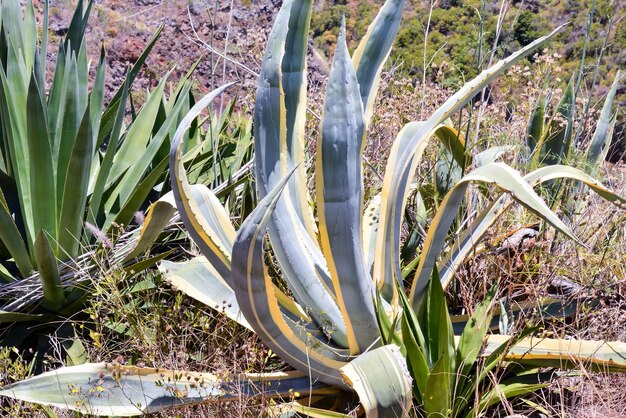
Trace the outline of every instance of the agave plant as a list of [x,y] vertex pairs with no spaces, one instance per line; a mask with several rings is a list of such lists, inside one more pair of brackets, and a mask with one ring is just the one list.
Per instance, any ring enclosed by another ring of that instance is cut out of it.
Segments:
[[[546,120],[547,107],[549,102],[550,94],[546,92],[542,93],[538,99],[528,124],[527,131],[527,146],[532,158],[532,163],[535,167],[540,164],[559,164],[571,154],[573,142],[574,117],[576,82],[574,74],[571,78],[553,114]],[[588,164],[596,166],[606,158],[616,121],[617,113],[612,111],[616,93],[621,79],[619,70],[607,94],[593,135],[587,148],[584,152]]]
[[[271,31],[261,69],[254,114],[255,175],[260,202],[237,231],[223,206],[207,187],[189,184],[181,154],[186,133],[199,114],[229,86],[223,86],[197,102],[181,122],[172,141],[170,164],[173,194],[181,217],[204,257],[184,263],[165,262],[160,266],[175,286],[192,297],[220,310],[258,334],[267,346],[297,371],[288,373],[232,376],[223,380],[211,375],[99,364],[62,368],[1,389],[0,395],[97,414],[136,415],[181,405],[228,400],[242,392],[253,395],[265,390],[269,396],[288,397],[296,391],[307,397],[354,390],[368,416],[407,416],[414,392],[421,401],[424,393],[412,359],[425,345],[410,347],[390,334],[409,335],[399,318],[411,318],[425,306],[443,303],[429,296],[429,282],[436,267],[444,288],[452,281],[456,269],[494,221],[513,203],[517,201],[572,239],[574,235],[533,190],[534,185],[557,178],[572,178],[583,182],[607,200],[623,206],[626,201],[577,169],[553,165],[523,176],[503,163],[487,163],[475,169],[450,187],[428,227],[408,297],[404,292],[399,243],[404,210],[411,187],[411,178],[430,139],[437,139],[461,166],[465,166],[467,156],[457,134],[444,122],[507,68],[549,40],[558,29],[484,71],[453,95],[427,121],[410,123],[400,131],[391,151],[381,194],[365,207],[362,178],[362,154],[380,75],[398,29],[404,0],[387,0],[350,58],[342,25],[327,85],[324,112],[315,160],[315,215],[306,184],[304,129],[306,106],[306,49],[312,6],[311,0],[285,0]],[[454,342],[449,330],[441,331],[439,319],[446,321],[440,310],[437,314],[427,314],[428,338],[450,353],[456,345],[460,368],[471,367],[478,355],[489,360],[504,342],[512,341],[505,355],[495,354],[495,362],[527,358],[539,364],[557,359],[588,361],[623,371],[625,344],[597,342],[580,344],[555,340],[512,339],[508,335],[483,337],[487,330],[472,334],[472,343]],[[462,235],[448,233],[470,182],[494,183],[501,192]],[[266,232],[276,265],[265,264]],[[417,387],[415,391],[398,344],[402,345]],[[437,364],[437,349],[430,356]]]
[[[84,36],[93,2],[79,1],[65,37],[60,43],[50,88],[46,91],[46,73],[48,41],[48,5],[46,1],[41,31],[37,29],[33,5],[30,0],[23,9],[18,0],[2,1],[0,23],[0,189],[0,323],[14,323],[2,330],[3,345],[16,345],[33,330],[31,321],[45,323],[59,315],[66,317],[78,312],[88,294],[89,271],[93,270],[92,253],[98,240],[106,242],[123,225],[131,224],[137,211],[144,210],[170,188],[166,180],[169,143],[179,120],[191,106],[189,73],[166,95],[166,76],[146,97],[145,102],[127,126],[125,120],[130,87],[160,34],[158,30],[135,65],[130,69],[122,86],[105,107],[104,100],[106,60],[103,50],[97,63],[93,88],[89,90],[89,64]],[[113,258],[129,263],[149,246],[144,239],[142,246],[128,246]]]
[[[468,417],[482,416],[489,406],[508,398],[527,394],[545,386],[543,381],[551,378],[552,373],[523,365],[518,362],[505,362],[506,355],[511,355],[510,348],[519,343],[531,332],[530,328],[514,337],[499,344],[494,342],[489,355],[480,355],[493,317],[496,285],[489,291],[484,301],[477,306],[459,336],[455,336],[442,287],[436,272],[428,286],[427,295],[417,313],[411,308],[407,298],[400,292],[404,310],[400,328],[396,327],[382,314],[380,318],[383,340],[398,343],[407,359],[409,369],[414,379],[413,391],[415,401],[419,406],[417,415],[427,417],[431,416]],[[494,372],[499,383],[492,384]]]

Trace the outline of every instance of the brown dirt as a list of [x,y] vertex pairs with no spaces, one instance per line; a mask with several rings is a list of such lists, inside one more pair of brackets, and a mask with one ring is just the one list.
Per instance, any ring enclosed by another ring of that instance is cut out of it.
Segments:
[[[126,70],[137,60],[151,37],[162,23],[164,27],[163,32],[134,86],[135,91],[153,87],[167,71],[172,70],[170,80],[174,82],[182,77],[196,61],[201,59],[194,75],[198,89],[203,92],[210,90],[212,84],[218,86],[228,81],[239,81],[240,89],[247,91],[254,88],[265,37],[279,3],[254,1],[249,4],[239,0],[232,3],[225,1],[207,2],[196,0],[103,0],[95,2],[90,18],[87,39],[89,57],[95,62],[103,45],[107,53],[106,97],[111,97],[122,83]],[[67,31],[76,2],[72,0],[51,0],[50,5],[50,29],[52,42],[57,42]],[[56,61],[56,47],[50,47],[49,60]],[[210,51],[211,46],[220,53],[228,57],[226,61]],[[43,13],[43,5],[39,4],[38,9]]]

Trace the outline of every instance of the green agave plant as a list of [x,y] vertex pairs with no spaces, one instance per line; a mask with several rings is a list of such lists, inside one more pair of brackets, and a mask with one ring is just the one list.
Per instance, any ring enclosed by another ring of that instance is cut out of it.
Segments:
[[[576,88],[576,72],[571,78],[553,114],[546,121],[546,116],[550,93],[545,93],[540,95],[530,118],[527,129],[527,146],[532,159],[532,166],[558,164],[571,155],[573,146]],[[587,148],[584,152],[587,163],[593,166],[599,165],[606,157],[613,133],[617,118],[617,113],[612,110],[616,94],[621,78],[619,69],[607,94],[593,135]]]
[[[61,368],[3,388],[0,395],[96,414],[137,415],[182,405],[229,400],[242,393],[291,398],[296,390],[308,399],[286,407],[302,413],[321,414],[309,408],[309,396],[343,396],[341,391],[356,392],[367,416],[407,416],[414,396],[422,404],[438,386],[422,386],[424,374],[415,371],[425,364],[414,356],[429,355],[427,366],[448,367],[436,357],[446,351],[466,373],[478,357],[495,362],[525,359],[537,365],[552,365],[561,360],[586,362],[620,371],[626,368],[624,343],[585,342],[486,335],[486,329],[454,339],[450,331],[438,329],[448,314],[442,299],[432,296],[438,287],[428,285],[436,267],[444,288],[452,281],[454,273],[491,224],[516,201],[574,240],[575,236],[534,191],[532,186],[558,178],[578,179],[607,200],[623,206],[626,201],[577,169],[554,165],[523,176],[503,163],[485,163],[451,185],[428,227],[408,297],[404,293],[399,237],[413,174],[430,139],[436,138],[460,165],[466,167],[467,155],[457,133],[444,122],[507,68],[549,40],[558,29],[484,71],[453,95],[425,121],[408,123],[398,135],[392,148],[381,194],[365,208],[362,179],[362,154],[380,75],[398,29],[404,0],[387,0],[350,58],[342,28],[327,85],[321,140],[317,142],[315,214],[306,185],[304,126],[306,110],[306,49],[312,6],[311,0],[284,1],[271,32],[261,70],[254,115],[255,175],[260,202],[236,232],[224,207],[207,187],[189,184],[181,155],[185,134],[200,113],[229,86],[223,86],[198,101],[182,121],[173,139],[170,157],[172,187],[181,218],[204,256],[184,263],[163,262],[160,267],[177,288],[212,307],[225,311],[226,315],[255,331],[273,352],[298,371],[263,375],[244,374],[220,379],[213,375],[98,364]],[[502,191],[460,236],[448,233],[471,181],[495,184]],[[415,315],[427,318],[422,331],[441,348],[432,350],[424,343],[409,345],[391,334],[396,333],[408,342]],[[277,266],[264,263],[266,231]],[[435,405],[430,410],[451,413]],[[500,348],[510,340],[504,355]]]
[[[0,323],[11,323],[1,331],[3,345],[18,345],[33,330],[32,321],[46,323],[60,316],[68,317],[79,310],[88,294],[89,275],[98,270],[93,261],[93,252],[98,240],[110,245],[108,237],[119,234],[119,225],[129,225],[136,214],[169,190],[169,184],[166,180],[170,141],[180,120],[193,104],[188,74],[166,94],[166,76],[152,92],[147,92],[144,105],[132,116],[130,123],[125,122],[127,101],[131,100],[130,87],[161,32],[157,31],[136,63],[129,71],[122,86],[105,107],[105,56],[103,50],[97,63],[93,88],[89,89],[89,64],[84,36],[93,2],[79,1],[65,38],[61,39],[49,91],[45,89],[48,41],[48,5],[46,1],[40,39],[31,0],[23,8],[18,0],[2,1],[0,22]],[[135,257],[142,255],[154,240],[154,221],[151,238],[135,232],[122,248],[113,249],[113,259],[138,271],[143,264],[136,264]],[[199,149],[197,129],[190,133],[190,149]],[[149,209],[147,219],[156,218]]]
[[[467,322],[460,336],[455,336],[442,287],[435,271],[427,291],[427,295],[417,313],[413,310],[404,294],[400,293],[404,310],[399,329],[382,314],[380,320],[383,339],[399,344],[407,359],[408,366],[414,379],[413,391],[419,416],[480,417],[490,406],[507,398],[523,395],[544,387],[543,381],[552,377],[551,372],[540,372],[538,368],[530,368],[517,362],[504,362],[505,358],[512,355],[511,348],[520,343],[530,330],[521,333],[500,343],[492,341],[489,356],[480,356],[493,316],[496,286],[492,288],[482,303],[475,307],[474,313]],[[494,374],[499,383],[493,384]]]

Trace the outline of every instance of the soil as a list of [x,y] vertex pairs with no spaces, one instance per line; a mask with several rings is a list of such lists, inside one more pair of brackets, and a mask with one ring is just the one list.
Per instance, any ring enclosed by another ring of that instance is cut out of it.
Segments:
[[[275,0],[246,2],[240,1],[160,0],[96,0],[90,16],[87,37],[88,53],[93,63],[97,61],[102,45],[107,53],[106,98],[110,98],[120,86],[128,69],[140,56],[153,34],[163,25],[163,31],[134,86],[134,91],[141,91],[155,86],[162,77],[172,70],[170,81],[174,83],[186,73],[195,62],[200,60],[193,77],[200,92],[205,93],[211,90],[211,85],[218,86],[230,81],[237,81],[239,86],[236,91],[252,91],[255,85],[264,42],[280,2]],[[71,0],[50,0],[50,39],[55,45],[67,31],[77,1]],[[52,46],[48,57],[50,61],[56,61],[56,46]],[[43,2],[38,2],[38,10],[43,14]],[[211,54],[211,47],[218,53]],[[227,56],[227,60],[222,59],[219,55]]]

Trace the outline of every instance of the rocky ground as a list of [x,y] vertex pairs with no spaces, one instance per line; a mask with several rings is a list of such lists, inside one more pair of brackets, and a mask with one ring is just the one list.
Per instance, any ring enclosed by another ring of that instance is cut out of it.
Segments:
[[[170,80],[174,82],[184,75],[195,62],[200,60],[195,73],[198,91],[205,92],[228,81],[237,81],[244,92],[254,90],[265,37],[280,1],[240,1],[164,0],[98,0],[94,4],[89,23],[87,42],[91,59],[96,61],[102,45],[107,53],[107,97],[111,96],[120,86],[127,70],[139,57],[153,34],[163,25],[163,31],[134,87],[136,91],[155,86],[159,79],[172,69]],[[57,40],[66,33],[73,13],[75,0],[50,0],[50,29],[52,42]],[[56,59],[56,48],[52,47],[49,57],[52,61]],[[39,10],[43,12],[43,5],[40,1]]]

